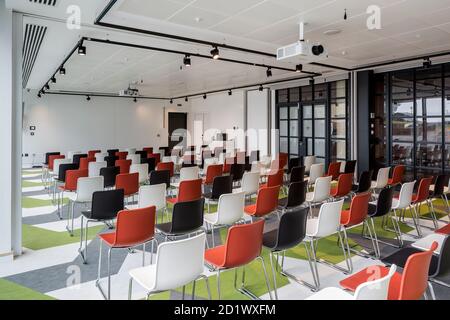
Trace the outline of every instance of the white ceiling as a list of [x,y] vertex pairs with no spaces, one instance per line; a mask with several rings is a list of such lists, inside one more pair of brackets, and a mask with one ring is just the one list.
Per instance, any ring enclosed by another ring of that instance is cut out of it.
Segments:
[[[105,18],[105,22],[185,36],[274,53],[277,47],[294,42],[298,39],[298,21],[306,21],[306,39],[324,45],[329,53],[329,58],[322,62],[347,67],[352,67],[399,58],[442,51],[450,49],[450,0],[225,0],[120,0]],[[143,80],[140,90],[143,94],[155,96],[174,96],[237,85],[267,81],[265,69],[193,57],[193,66],[187,70],[179,70],[183,56],[88,42],[87,46],[88,54],[85,58],[74,55],[66,65],[67,75],[59,78],[55,89],[109,92],[115,92],[126,87],[130,81]],[[103,0],[78,1],[59,0],[58,8],[42,9],[26,0],[7,1],[17,10],[62,19],[67,16],[64,9],[70,4],[77,3],[82,7],[83,28],[74,32],[66,29],[61,21],[41,22],[49,25],[49,35],[44,43],[29,82],[30,88],[40,88],[75,43],[80,36],[88,36],[180,50],[208,54],[211,48],[206,46],[140,35],[118,32],[93,26],[93,19],[109,1]],[[279,63],[272,58],[222,49],[220,56],[256,62],[291,67],[302,60],[287,63]],[[374,4],[382,8],[382,29],[370,31],[366,28],[367,7]],[[273,70],[274,79],[295,76],[295,73]],[[324,35],[324,31],[337,28],[341,33],[330,36]],[[328,71],[323,68],[305,66],[309,71]],[[344,9],[347,9],[348,19],[343,19]],[[40,19],[29,17],[29,21]]]

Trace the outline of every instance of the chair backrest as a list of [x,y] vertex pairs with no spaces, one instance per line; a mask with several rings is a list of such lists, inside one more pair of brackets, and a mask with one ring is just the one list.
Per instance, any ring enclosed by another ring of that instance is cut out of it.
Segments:
[[249,160],[251,164],[252,163],[255,161],[259,161],[260,159],[260,151],[258,150],[254,150],[252,151],[251,151]]
[[327,174],[331,176],[333,180],[336,180],[339,176],[340,172],[341,164],[340,162],[333,162],[329,164],[329,166]]
[[357,191],[355,192],[359,193],[363,193],[369,191],[371,187],[372,176],[373,174],[373,170],[368,170],[370,171],[363,171],[360,176],[359,178]]
[[339,174],[336,194],[333,196],[338,197],[342,197],[348,195],[352,190],[353,175],[354,174],[350,173]]
[[377,203],[375,212],[371,212],[368,214],[372,217],[378,217],[383,216],[387,214],[391,211],[394,193],[394,187],[390,186],[387,186],[381,190],[377,200]]
[[91,209],[92,219],[105,220],[114,220],[119,212],[124,209],[124,189],[116,189],[118,190],[98,191],[93,193],[92,200],[92,204]]
[[78,169],[73,170],[73,169],[66,171],[65,184],[65,189],[69,191],[76,191],[77,187],[78,179],[83,177],[87,177],[88,175],[88,170],[86,169],[82,170]]
[[79,165],[79,169],[88,169],[89,165],[89,163],[94,162],[96,161],[95,157],[84,157],[86,158],[81,158],[80,161]]
[[87,154],[76,154],[74,155],[73,156],[72,161],[73,163],[78,165],[79,167],[80,163],[80,160],[83,158],[87,158]]
[[321,177],[317,178],[314,189],[313,194],[313,202],[319,202],[324,201],[330,198],[330,193],[332,177],[331,176],[327,176],[325,177]]
[[[65,155],[55,154],[53,155],[49,155],[48,158],[48,169],[52,171],[53,169],[54,171],[54,165],[56,160],[60,160],[65,159]],[[69,158],[67,161],[68,163],[71,162]],[[57,172],[56,170],[55,172]]]
[[132,162],[132,164],[140,164],[141,160],[141,156],[138,154],[128,154],[126,158],[127,160],[131,160]]
[[108,155],[108,153],[102,153],[100,152],[95,154],[95,158],[97,162],[101,162],[105,161],[105,157],[109,156]]
[[419,203],[424,201],[427,199],[428,199],[430,191],[430,187],[432,183],[433,179],[433,177],[429,177],[427,178],[422,178],[420,181],[419,186],[417,192],[417,196],[415,200],[416,203]]
[[155,185],[163,183],[165,183],[167,188],[171,187],[170,186],[170,171],[168,170],[163,170],[157,171],[155,170],[150,172],[150,185]]
[[133,195],[139,191],[139,174],[137,173],[127,173],[125,174],[120,174],[116,176],[116,184],[115,182],[116,189],[124,189],[124,192],[125,196]]
[[81,202],[88,202],[92,201],[92,197],[93,193],[99,191],[103,191],[104,187],[104,178],[101,176],[97,176],[93,177],[80,177],[78,180],[76,193],[77,193],[76,201]]
[[109,156],[115,156],[116,152],[119,152],[119,149],[108,149],[107,152]]
[[379,189],[383,188],[388,184],[390,167],[386,167],[384,168],[380,168],[377,175],[376,186],[377,189]]
[[44,165],[49,165],[50,156],[53,156],[60,155],[60,152],[47,152],[45,155]]
[[[309,182],[310,184],[314,184],[319,177],[323,177],[324,173],[324,164],[322,163],[318,163],[320,164],[313,164],[310,166],[309,175]],[[306,169],[307,171],[307,167],[305,165]]]
[[305,166],[295,166],[297,167],[293,167],[290,172],[290,183],[304,181],[305,171]]
[[191,201],[200,199],[202,195],[202,179],[195,179],[193,180],[185,180],[180,182],[178,196],[178,201],[182,202],[185,201]]
[[172,162],[159,162],[156,167],[156,169],[157,171],[168,170],[170,174],[170,176],[171,178],[174,174],[174,163]]
[[129,154],[127,155],[131,155],[135,154],[137,149],[135,148],[126,148],[125,151]]
[[298,182],[294,182],[289,185],[287,200],[287,202],[285,208],[293,208],[301,205],[305,202],[306,198],[307,186],[307,182],[305,181],[300,181]]
[[279,162],[279,168],[280,170],[286,168],[284,167],[288,166],[288,157],[289,157],[287,153],[279,153],[277,157],[277,158]]
[[114,156],[106,156],[108,157],[104,157],[104,161],[108,162],[107,163],[107,166],[110,167],[116,166],[115,165],[115,163],[118,159],[118,157]]
[[448,175],[442,174],[437,176],[436,181],[434,185],[434,189],[432,195],[432,196],[436,198],[441,197],[444,193],[444,189],[449,179]]
[[66,172],[70,170],[78,170],[78,165],[73,163],[64,163],[59,165],[58,174],[58,181],[63,182],[67,181],[66,180]]
[[346,222],[341,219],[341,224],[347,226],[347,227],[357,225],[361,223],[366,219],[368,212],[369,203],[371,196],[370,192],[360,193],[354,196],[352,199],[349,211]]
[[148,174],[156,169],[156,159],[154,158],[141,158],[141,164],[147,164],[148,166]]
[[100,169],[106,167],[107,167],[107,165],[106,161],[101,161],[103,162],[90,162],[88,166],[88,176],[91,177],[95,177],[100,176]]
[[[140,161],[143,159],[147,159],[147,152],[145,151],[136,151],[136,153],[135,154],[140,156]],[[142,162],[138,162],[140,163]]]
[[363,283],[358,286],[355,291],[354,298],[356,300],[387,300],[388,296],[390,282],[392,278],[396,271],[397,266],[392,264],[387,275],[379,279],[374,280]]
[[100,176],[103,176],[104,178],[104,186],[105,188],[112,187],[115,185],[116,177],[119,173],[120,175],[120,168],[118,167],[112,166],[114,167],[105,167],[100,169]]
[[172,216],[171,229],[171,234],[179,234],[188,233],[197,230],[203,226],[204,210],[204,198],[200,198],[192,201],[188,201],[178,202],[174,204]]
[[259,171],[257,172],[248,172],[244,173],[243,178],[241,184],[242,191],[246,193],[247,195],[257,193],[259,189],[259,185],[260,175]]
[[193,180],[198,179],[199,175],[199,167],[197,166],[193,166],[191,167],[185,167],[180,169],[180,182],[182,181],[189,180]]
[[[312,155],[313,156],[306,156],[304,159],[304,164],[306,172],[308,172],[309,174],[312,165],[315,164],[316,160],[316,156]],[[323,173],[322,174],[323,176]]]
[[293,168],[297,167],[301,167],[303,162],[303,158],[301,157],[297,157],[293,158],[290,158],[289,161],[288,165],[288,169],[287,173],[290,174],[291,174]]
[[121,159],[115,161],[115,166],[119,167],[120,168],[120,172],[121,174],[125,174],[130,172],[130,169],[132,162],[131,160]]
[[282,169],[281,169],[276,172],[276,173],[268,175],[267,184],[268,187],[281,186],[283,185],[284,170]]
[[139,187],[138,204],[138,208],[144,208],[150,206],[155,206],[157,211],[166,207],[166,185],[167,184],[163,183],[155,185],[147,185]]
[[146,163],[144,164],[132,164],[130,167],[130,173],[138,173],[139,175],[139,183],[143,183],[147,181],[148,179],[148,164]]
[[232,164],[230,170],[230,175],[232,175],[233,179],[233,181],[238,181],[242,180],[243,176],[245,172],[245,163],[234,163],[236,164]]
[[396,165],[393,170],[391,184],[394,184],[401,183],[406,169],[405,165]]
[[95,158],[95,155],[102,152],[100,151],[102,150],[89,150],[88,153],[88,158]]
[[306,231],[307,219],[309,210],[307,207],[303,207],[288,211],[281,216],[279,226],[277,233],[277,242],[275,247],[270,249],[279,251],[286,250],[292,248],[296,246],[302,242],[306,235]]
[[355,160],[348,160],[350,161],[346,161],[345,164],[344,173],[350,173],[354,174],[355,173],[356,165],[357,161]]
[[401,209],[406,208],[410,205],[411,205],[412,198],[416,181],[411,181],[413,182],[408,182],[403,184],[400,191],[398,200],[399,200],[398,204],[396,209]]
[[[53,171],[57,176],[59,173],[59,166],[62,164],[71,164],[73,160],[64,158],[64,156],[54,156],[60,158],[54,158],[53,160],[51,155],[50,159],[50,163],[51,165],[52,163],[52,168],[49,170],[53,170]],[[49,166],[50,169],[50,164]]]
[[438,259],[437,269],[434,275],[431,276],[436,277],[447,279],[450,275],[450,236],[447,235],[445,239],[443,241],[441,245],[441,250]]
[[144,147],[142,150],[148,154],[149,153],[153,153],[153,147]]
[[116,152],[115,154],[116,158],[117,156],[119,160],[126,160],[126,158],[128,154],[128,152],[124,151],[118,151],[120,152]]
[[211,199],[217,200],[219,199],[221,195],[226,194],[232,193],[233,176],[229,175],[225,176],[221,176],[215,177],[213,182],[211,195]]
[[275,211],[278,205],[278,201],[280,186],[276,186],[272,187],[266,187],[259,189],[256,202],[256,208],[255,217],[261,217],[271,213],[271,212]]
[[250,224],[235,225],[228,230],[227,238],[225,246],[225,256],[222,265],[223,267],[230,268],[246,265],[258,257],[261,253],[264,224],[264,220],[259,220]]
[[[165,242],[159,245],[156,255],[156,263],[155,284],[154,291],[164,291],[178,288],[190,283],[199,277],[204,272],[204,255],[206,235],[203,233],[193,237],[175,241],[171,241]],[[183,268],[180,267],[177,261],[183,261]]]
[[426,290],[427,290],[429,270],[431,259],[434,252],[438,246],[438,242],[433,242],[429,250],[422,252],[413,254],[409,256],[403,269],[399,292],[398,300],[417,300],[421,298]]
[[234,193],[222,194],[219,199],[218,204],[217,215],[217,219],[216,224],[223,225],[231,225],[243,218],[245,202],[245,195],[244,191],[239,193]]
[[335,233],[338,231],[340,224],[340,217],[344,200],[344,199],[338,201],[325,203],[321,205],[318,218],[317,224],[315,225],[316,229],[311,232],[313,233],[308,235],[319,238],[326,237]]
[[159,153],[148,153],[147,156],[149,158],[154,158],[156,163],[156,165],[160,162],[161,158],[161,154]]
[[155,206],[149,206],[149,207],[127,210],[123,210],[118,213],[117,217],[114,246],[130,247],[145,243],[149,241],[154,237],[155,233],[156,211]]
[[212,184],[214,180],[214,178],[222,175],[223,173],[223,166],[219,164],[214,164],[212,165],[208,165],[206,171],[205,184]]

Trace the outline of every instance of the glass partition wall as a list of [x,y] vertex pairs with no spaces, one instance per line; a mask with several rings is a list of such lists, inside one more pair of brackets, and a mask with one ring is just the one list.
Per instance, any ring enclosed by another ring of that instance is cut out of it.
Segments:
[[318,162],[328,163],[332,161],[346,160],[349,156],[349,144],[348,135],[349,121],[348,80],[343,80],[334,82],[317,84],[312,83],[307,86],[276,90],[276,105],[277,129],[279,129],[279,151],[287,153],[292,157],[311,155],[316,155]]

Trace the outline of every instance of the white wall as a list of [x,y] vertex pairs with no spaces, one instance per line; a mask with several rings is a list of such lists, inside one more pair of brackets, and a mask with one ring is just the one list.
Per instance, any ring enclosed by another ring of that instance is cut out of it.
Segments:
[[269,126],[269,91],[267,90],[261,91],[257,90],[253,90],[247,92],[247,128],[248,134],[247,145],[249,151],[256,150],[260,150],[261,156],[269,154],[269,133],[270,135]]
[[[25,101],[23,131],[23,154],[28,153],[30,158],[24,158],[24,163],[29,163],[33,161],[33,154],[36,154],[35,163],[41,162],[43,154],[50,151],[57,151],[66,152],[72,150],[87,151],[91,149],[100,149],[104,150],[115,147],[120,148],[134,147],[139,148],[150,146],[156,148],[167,145],[167,125],[164,125],[164,111],[168,112],[172,110],[179,112],[188,112],[186,106],[180,108],[174,107],[165,101],[149,100],[140,99],[136,104],[131,99],[117,98],[104,98],[94,97],[88,102],[85,97],[61,95],[45,95],[40,99],[36,97],[36,92],[25,93]],[[36,126],[35,135],[31,137],[30,126]]]

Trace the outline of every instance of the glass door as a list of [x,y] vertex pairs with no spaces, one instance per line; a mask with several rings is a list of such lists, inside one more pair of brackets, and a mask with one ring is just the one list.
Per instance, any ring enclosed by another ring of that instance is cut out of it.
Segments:
[[299,103],[293,103],[283,106],[279,106],[279,150],[280,152],[289,154],[289,158],[293,158],[301,156],[301,149],[299,145],[301,140],[301,137],[299,127]]

